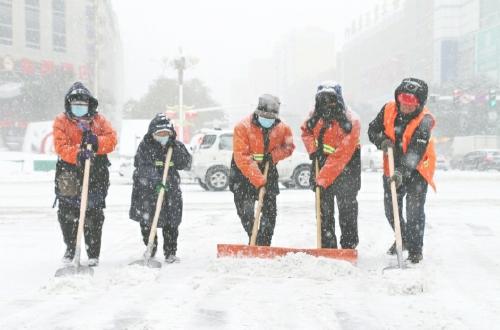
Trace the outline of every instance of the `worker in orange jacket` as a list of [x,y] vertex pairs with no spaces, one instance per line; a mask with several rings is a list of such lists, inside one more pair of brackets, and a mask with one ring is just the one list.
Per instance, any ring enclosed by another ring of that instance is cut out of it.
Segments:
[[[317,89],[314,112],[304,123],[301,128],[303,141],[312,161],[311,187],[314,189],[319,186],[321,199],[321,235],[323,248],[338,248],[335,230],[334,203],[336,198],[339,211],[339,223],[341,231],[340,242],[341,247],[347,249],[354,249],[358,244],[358,229],[357,225],[358,211],[357,195],[360,188],[361,175],[360,148],[359,142],[360,134],[360,121],[357,114],[347,108],[343,99],[341,86],[334,82],[324,82]],[[319,162],[319,172],[316,179],[315,162]]]
[[[55,178],[55,189],[56,197],[59,202],[58,217],[66,247],[63,262],[67,263],[73,260],[75,252],[76,238],[79,216],[80,203],[84,164],[87,159],[91,161],[89,181],[88,200],[84,228],[85,243],[89,261],[89,266],[97,266],[99,261],[105,202],[109,185],[109,173],[108,168],[110,164],[107,154],[113,151],[117,143],[117,136],[110,123],[97,111],[98,101],[82,83],[76,82],[71,87],[65,97],[65,111],[56,117],[53,126],[53,134],[55,150],[58,155]],[[91,150],[87,150],[87,145],[91,145]]]
[[[274,230],[277,214],[276,197],[279,193],[278,180],[278,173],[276,166],[278,162],[290,156],[295,148],[291,128],[279,119],[280,100],[276,97],[268,94],[263,94],[259,99],[258,107],[253,113],[235,126],[233,138],[233,155],[230,172],[230,189],[234,195],[234,202],[243,226],[250,239],[254,220],[254,208],[259,188],[265,187],[265,194],[260,225],[256,241],[256,245],[270,246]],[[270,164],[267,178],[263,175],[266,162]]]
[[[390,186],[391,180],[396,183],[403,244],[403,248],[408,250],[408,260],[413,263],[418,263],[424,258],[422,253],[425,222],[425,214],[424,209],[428,185],[435,189],[433,178],[436,164],[436,156],[434,144],[431,138],[431,133],[436,121],[425,105],[428,95],[428,86],[422,79],[408,78],[402,81],[395,91],[395,100],[385,104],[374,120],[370,123],[368,133],[370,141],[380,149],[384,151],[384,204],[386,217],[394,230],[394,225]],[[393,148],[395,171],[391,178],[389,172],[388,159],[386,153],[389,147]],[[392,255],[396,253],[396,245],[394,242],[387,252]],[[406,221],[403,215],[403,198],[406,198]]]

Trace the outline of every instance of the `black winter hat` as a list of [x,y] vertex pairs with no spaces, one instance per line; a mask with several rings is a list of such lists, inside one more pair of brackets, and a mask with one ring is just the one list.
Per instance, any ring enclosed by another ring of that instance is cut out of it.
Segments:
[[418,99],[421,107],[425,106],[428,96],[428,86],[426,82],[420,79],[414,78],[405,78],[395,90],[395,100],[397,101],[399,94],[406,93],[415,95]]
[[170,131],[172,135],[171,136],[172,139],[175,139],[176,136],[176,132],[173,124],[171,120],[167,117],[165,113],[159,113],[155,115],[155,116],[152,120],[149,125],[148,132],[151,135],[159,131],[164,131],[162,130]]
[[88,102],[89,106],[88,117],[91,117],[97,114],[98,100],[94,98],[89,89],[85,87],[83,83],[79,82],[75,82],[68,91],[65,96],[65,113],[71,117],[75,117],[71,111],[71,101],[81,101]]

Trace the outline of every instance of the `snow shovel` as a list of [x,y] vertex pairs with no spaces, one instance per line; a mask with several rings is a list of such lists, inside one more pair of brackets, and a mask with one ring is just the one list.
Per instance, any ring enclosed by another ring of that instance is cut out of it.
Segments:
[[[290,253],[303,253],[318,257],[323,257],[344,260],[353,263],[355,263],[357,259],[357,251],[354,249],[333,249],[321,248],[321,229],[319,229],[319,233],[318,240],[319,248],[315,249],[301,248],[269,247],[271,246],[256,246],[255,241],[260,223],[260,213],[262,205],[260,202],[261,207],[257,206],[257,213],[253,228],[252,237],[249,245],[221,244],[217,244],[217,257],[235,257],[240,258],[244,257],[259,258],[272,258],[284,256]],[[317,214],[320,214],[318,207],[320,206],[318,198],[317,200]],[[262,200],[264,194],[261,189],[259,196],[259,201],[261,200],[261,193],[262,195]],[[319,216],[319,222],[321,222],[321,218]],[[321,228],[321,223],[319,223],[319,228]]]
[[[396,183],[392,180],[390,184],[394,221],[394,227],[396,246],[396,250],[398,265],[400,269],[404,268],[403,256],[402,245],[402,238],[400,222],[399,213],[399,208],[398,204],[397,195]],[[389,167],[389,174],[391,178],[394,174],[394,162],[393,149],[389,147],[387,151]],[[395,267],[388,267],[384,269],[390,269]]]
[[[80,264],[81,246],[81,239],[83,235],[84,224],[87,205],[88,193],[89,178],[90,172],[90,159],[86,159],[84,166],[84,173],[82,190],[81,197],[79,220],[76,241],[75,251],[75,255],[72,264],[59,269],[56,271],[55,276],[58,277],[81,274],[84,275],[93,275],[94,272],[93,269],[88,266],[84,266]],[[93,145],[89,144],[87,146],[87,150],[91,150]]]
[[166,156],[162,180],[162,186],[158,194],[156,205],[155,213],[151,227],[148,242],[147,248],[143,256],[143,259],[132,262],[130,265],[138,265],[145,266],[151,268],[161,268],[162,264],[158,261],[152,258],[152,252],[155,238],[157,231],[157,226],[163,202],[165,191],[170,163],[173,151],[173,147],[169,147]]
[[[263,202],[265,194],[265,184],[261,189],[260,187],[257,207],[255,213],[255,217],[253,225],[251,238],[250,241],[250,246],[255,246],[258,232],[260,225],[261,213],[263,205]],[[266,179],[267,181],[269,166],[269,162],[266,162],[264,171],[263,175]]]

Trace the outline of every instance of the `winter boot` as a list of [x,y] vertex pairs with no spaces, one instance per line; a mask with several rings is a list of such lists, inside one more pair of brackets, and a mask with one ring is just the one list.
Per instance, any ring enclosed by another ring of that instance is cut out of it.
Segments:
[[91,267],[95,267],[99,265],[99,259],[97,258],[89,258],[88,262],[88,266]]
[[165,257],[165,262],[169,264],[175,263],[179,263],[180,262],[180,258],[177,257],[173,254],[171,254]]
[[74,258],[75,251],[73,249],[67,248],[62,259],[62,262],[66,264],[68,264],[72,262]]
[[421,252],[418,252],[414,253],[409,253],[408,258],[408,259],[411,263],[416,264],[420,262],[423,258],[423,256]]
[[[395,241],[387,251],[386,253],[389,255],[396,255],[397,251],[396,250],[396,243]],[[405,245],[403,242],[402,250],[407,250]]]

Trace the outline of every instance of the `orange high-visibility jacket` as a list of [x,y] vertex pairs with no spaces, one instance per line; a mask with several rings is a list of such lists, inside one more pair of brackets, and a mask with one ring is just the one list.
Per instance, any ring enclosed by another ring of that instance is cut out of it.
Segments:
[[[417,170],[432,188],[436,190],[435,184],[433,180],[436,164],[436,153],[433,139],[431,138],[428,144],[425,152],[417,166]],[[395,144],[395,120],[397,116],[397,108],[396,103],[393,101],[386,104],[384,111],[384,134]],[[408,123],[402,138],[402,145],[403,153],[406,153],[409,144],[414,133],[426,115],[430,115],[433,120],[433,127],[435,123],[435,119],[425,106],[422,112]],[[388,158],[386,154],[384,154],[384,175],[389,176],[389,169]]]
[[[261,187],[267,182],[258,166],[257,160],[262,160],[264,153],[264,138],[262,129],[252,122],[253,114],[240,122],[234,127],[233,146],[234,160],[237,166],[245,177],[256,187]],[[282,122],[270,129],[269,136],[269,140],[268,153],[270,153],[274,164],[290,156],[295,148],[293,141],[292,131],[289,126]]]
[[[82,138],[83,132],[77,125],[76,121],[69,118],[66,114],[62,113],[57,116],[53,125],[53,134],[55,150],[61,159],[71,164],[77,164],[77,155],[82,148],[80,145]],[[107,154],[113,151],[117,143],[117,135],[109,121],[105,119],[102,115],[96,114],[92,119],[90,126],[91,131],[98,137],[98,146],[97,155],[102,155]]]
[[[346,133],[340,126],[338,122],[334,120],[329,128],[325,130],[323,141],[323,153],[328,155],[326,162],[319,172],[316,182],[320,187],[327,188],[332,184],[342,172],[353,156],[355,152],[360,146],[360,131],[361,127],[358,115],[354,111],[346,110],[347,118],[352,122],[352,129],[350,133]],[[321,118],[311,132],[307,127],[307,119],[301,127],[302,133],[302,139],[308,153],[311,154],[316,151],[320,131],[325,122]]]

